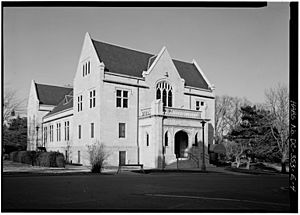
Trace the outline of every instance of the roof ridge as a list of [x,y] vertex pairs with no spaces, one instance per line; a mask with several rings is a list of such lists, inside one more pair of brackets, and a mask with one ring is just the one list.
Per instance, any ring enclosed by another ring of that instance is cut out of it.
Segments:
[[54,87],[58,87],[62,88],[73,89],[73,87],[60,86],[56,85],[44,84],[36,83],[35,81],[36,86],[37,84],[40,85]]
[[128,47],[119,45],[112,43],[110,43],[102,41],[95,40],[92,38],[91,38],[93,42],[97,42],[102,43],[113,46],[120,48],[126,49],[128,50],[135,51],[141,53],[150,55],[154,56],[156,54],[150,53],[143,51]]

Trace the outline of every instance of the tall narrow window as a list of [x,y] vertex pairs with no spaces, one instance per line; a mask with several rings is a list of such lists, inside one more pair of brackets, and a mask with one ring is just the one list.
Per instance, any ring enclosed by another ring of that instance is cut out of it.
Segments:
[[83,74],[83,78],[85,75],[85,68],[84,63],[82,69]]
[[172,90],[173,90],[171,86],[166,82],[164,81],[160,81],[156,86],[156,99],[162,99],[163,105],[165,106],[172,107],[173,99],[172,101],[173,97]]
[[196,133],[195,136],[195,141],[194,146],[198,146],[198,139],[197,134],[199,133]]
[[123,108],[127,108],[128,106],[128,91],[123,91]]
[[168,94],[168,107],[172,107],[172,91],[169,91]]
[[149,135],[150,134],[146,133],[146,146],[149,146]]
[[90,74],[90,61],[88,61],[88,74]]
[[81,94],[80,96],[78,96],[77,100],[78,98],[77,102],[78,106],[77,109],[78,107],[78,112],[81,111],[82,111],[82,98],[83,98]]
[[157,89],[156,95],[156,99],[161,99],[161,93],[160,89]]
[[44,127],[44,146],[47,142],[47,127]]
[[165,146],[168,146],[168,132],[166,132],[165,135]]
[[95,103],[96,96],[95,98],[96,90],[93,90],[93,107],[95,107],[96,101]]
[[70,137],[69,134],[70,136],[69,127],[69,121],[67,121],[67,140],[66,138],[67,142],[70,138],[68,137]]
[[91,138],[94,138],[94,123],[91,123]]
[[121,107],[122,96],[120,95],[122,95],[122,91],[121,90],[117,90],[116,97],[116,107]]
[[81,125],[79,125],[78,128],[78,138],[81,139]]
[[59,139],[59,127],[57,122],[56,126],[56,130],[57,132],[56,133],[57,141],[59,141],[58,137]]
[[119,123],[119,138],[125,138],[125,123]]
[[78,163],[80,163],[80,151],[78,151]]
[[69,121],[66,121],[65,124],[65,141],[68,141],[69,139]]
[[95,90],[91,90],[93,91],[90,91],[90,108],[96,107],[95,106]]
[[167,93],[165,88],[163,91],[163,106],[167,106]]
[[128,91],[122,90],[116,90],[116,107],[119,107],[128,108]]

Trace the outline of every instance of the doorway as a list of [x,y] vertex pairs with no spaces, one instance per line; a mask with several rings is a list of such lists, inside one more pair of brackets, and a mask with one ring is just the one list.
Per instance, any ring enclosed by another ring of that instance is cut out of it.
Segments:
[[178,131],[175,135],[175,150],[174,152],[177,158],[182,158],[186,157],[185,154],[185,150],[188,146],[188,136],[186,132],[182,131]]

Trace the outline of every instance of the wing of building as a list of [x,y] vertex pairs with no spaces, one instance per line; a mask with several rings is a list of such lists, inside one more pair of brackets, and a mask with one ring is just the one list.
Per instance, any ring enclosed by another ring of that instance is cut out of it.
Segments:
[[[87,151],[87,146],[96,142],[104,144],[109,156],[107,161],[109,165],[115,166],[122,162],[128,164],[142,164],[146,167],[160,168],[164,163],[167,165],[173,163],[178,158],[182,159],[197,158],[201,157],[203,136],[204,133],[205,158],[208,163],[208,146],[213,144],[215,103],[214,88],[207,79],[195,60],[188,62],[172,59],[166,48],[162,48],[159,53],[151,54],[127,48],[94,40],[87,32],[85,36],[72,88],[46,85],[32,82],[28,104],[28,149],[33,150],[40,146],[46,147],[47,151],[59,151],[65,154],[68,161],[74,163],[89,164],[89,155]],[[206,122],[203,133],[202,121]]]

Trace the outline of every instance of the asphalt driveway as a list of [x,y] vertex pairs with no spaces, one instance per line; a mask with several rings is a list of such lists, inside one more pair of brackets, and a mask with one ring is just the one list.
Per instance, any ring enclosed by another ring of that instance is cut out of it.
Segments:
[[235,175],[223,173],[201,173],[197,172],[193,173],[178,173],[170,172],[168,173],[156,173],[144,174],[134,173],[130,174],[106,175],[85,174],[81,175],[54,175],[50,176],[36,175],[4,175],[2,178],[2,211],[111,211],[205,211],[209,212],[213,211],[220,212],[236,211],[241,212],[289,212],[288,175]]

